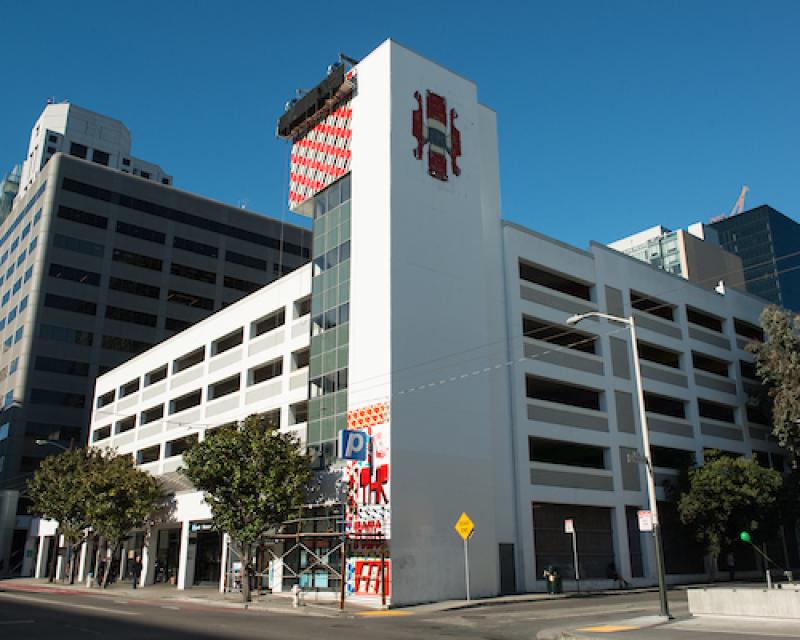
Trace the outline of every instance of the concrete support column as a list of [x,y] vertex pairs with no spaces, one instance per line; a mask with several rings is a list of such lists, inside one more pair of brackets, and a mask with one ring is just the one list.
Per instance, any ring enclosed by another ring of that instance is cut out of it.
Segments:
[[155,577],[155,562],[157,551],[158,529],[152,528],[145,533],[142,554],[142,567],[139,586],[143,587],[154,583]]
[[82,544],[80,548],[79,564],[78,568],[77,581],[81,583],[85,581],[87,570],[87,560],[89,556],[90,538],[87,537]]
[[617,570],[620,576],[629,581],[632,579],[632,571],[630,559],[630,546],[628,538],[627,527],[626,509],[624,504],[619,504],[612,508],[612,527],[614,534],[614,548]]
[[223,593],[225,590],[228,570],[229,538],[228,534],[222,534],[221,556],[220,565],[221,569],[220,573],[219,592]]
[[29,535],[26,539],[25,543],[21,576],[25,577],[29,577],[34,574],[36,561],[36,555],[35,551],[37,538]]
[[189,542],[190,528],[191,524],[189,520],[185,520],[182,524],[180,545],[179,554],[179,563],[177,585],[178,590],[183,590],[187,588],[187,578],[189,559]]
[[123,581],[126,572],[128,557],[128,549],[131,541],[127,541],[122,544],[120,553],[119,572],[118,579],[121,583]]
[[17,506],[19,495],[19,491],[13,490],[4,490],[0,492],[0,571],[4,572],[10,568],[10,560],[14,529],[15,530]]
[[39,579],[47,577],[47,568],[46,563],[48,543],[48,537],[39,535],[38,538],[39,543],[35,566],[35,578]]
[[658,571],[655,553],[655,541],[652,532],[648,532],[641,536],[642,546],[642,554],[643,570],[645,578],[650,582],[656,584],[658,580]]
[[522,570],[521,574],[518,578],[518,588],[523,592],[536,591],[537,582],[544,586],[543,568],[536,565],[535,536],[534,532],[535,524],[535,509],[533,509],[533,500],[531,495],[526,495],[526,491],[521,491],[519,510],[519,524],[520,538],[519,553]]
[[65,577],[66,565],[66,552],[62,554],[57,552],[65,544],[63,535],[56,538],[55,548],[54,552],[58,554],[57,558],[55,579],[60,580]]

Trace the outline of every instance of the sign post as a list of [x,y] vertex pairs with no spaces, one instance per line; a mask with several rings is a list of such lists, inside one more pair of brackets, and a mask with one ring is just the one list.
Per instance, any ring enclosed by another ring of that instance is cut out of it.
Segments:
[[470,581],[469,562],[468,541],[473,534],[475,529],[474,524],[466,513],[463,511],[460,517],[454,527],[456,531],[463,540],[464,544],[465,570],[466,596],[466,600],[470,602]]
[[564,527],[565,533],[571,534],[572,541],[574,568],[577,592],[580,592],[580,576],[579,571],[576,538],[576,532],[574,526],[574,519],[566,519],[564,522]]
[[652,512],[648,510],[640,510],[637,512],[639,532],[652,532],[653,530]]

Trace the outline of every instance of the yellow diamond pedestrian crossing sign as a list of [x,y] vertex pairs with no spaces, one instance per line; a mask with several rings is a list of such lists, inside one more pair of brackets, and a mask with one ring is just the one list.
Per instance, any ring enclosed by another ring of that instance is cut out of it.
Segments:
[[457,533],[466,541],[472,534],[474,530],[474,524],[467,514],[463,512],[454,527]]

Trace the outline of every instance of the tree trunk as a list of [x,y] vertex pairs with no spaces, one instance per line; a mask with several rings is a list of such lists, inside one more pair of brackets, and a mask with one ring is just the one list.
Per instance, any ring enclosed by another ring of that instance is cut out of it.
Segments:
[[71,545],[71,553],[70,576],[70,580],[69,582],[71,585],[75,583],[75,576],[77,569],[78,563],[75,561],[77,560],[80,546],[80,542]]
[[52,553],[49,571],[49,581],[50,583],[54,582],[58,557],[60,533],[57,527],[55,532],[54,539],[53,553]]
[[108,580],[112,567],[114,559],[119,551],[121,544],[118,540],[114,545],[112,553],[107,559],[106,566],[101,586],[106,589],[108,585]]
[[243,556],[242,554],[242,594],[244,603],[248,603],[252,601],[250,589],[250,583],[252,568],[251,564],[252,554],[252,545],[242,545]]
[[712,551],[709,555],[709,582],[716,582],[718,578],[718,564],[719,552]]
[[96,538],[96,542],[95,559],[93,571],[93,580],[96,585],[100,586],[101,578],[99,571],[101,559],[102,540],[99,536],[95,536]]

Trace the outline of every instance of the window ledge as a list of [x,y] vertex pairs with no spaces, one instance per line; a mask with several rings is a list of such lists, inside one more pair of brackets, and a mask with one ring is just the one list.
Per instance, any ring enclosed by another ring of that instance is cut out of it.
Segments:
[[535,469],[559,471],[564,471],[574,473],[583,473],[596,476],[609,477],[613,476],[613,471],[609,469],[600,469],[592,467],[586,467],[573,465],[549,463],[536,461],[530,461],[530,468]]

